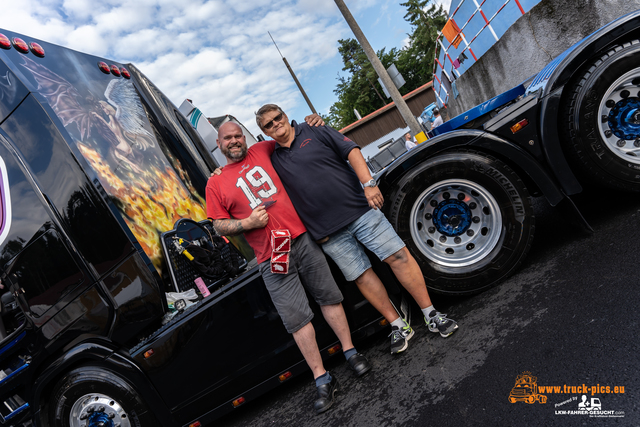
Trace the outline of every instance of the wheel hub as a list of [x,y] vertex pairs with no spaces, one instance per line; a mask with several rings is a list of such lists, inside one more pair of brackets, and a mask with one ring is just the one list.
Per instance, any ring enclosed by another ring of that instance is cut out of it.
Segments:
[[470,208],[467,204],[458,200],[444,200],[433,210],[433,224],[439,232],[447,236],[452,237],[463,234],[469,227],[472,217]]
[[614,135],[621,139],[628,140],[634,140],[640,137],[640,98],[627,98],[616,103],[609,113],[608,124]]
[[72,407],[69,416],[69,426],[74,427],[130,427],[128,415],[117,401],[103,394],[94,393],[85,395],[78,399]]
[[426,189],[415,201],[410,216],[410,230],[412,238],[420,251],[430,260],[440,265],[450,267],[463,267],[483,261],[497,245],[502,232],[502,218],[499,205],[489,191],[477,183],[461,179],[452,179],[439,182]]
[[640,69],[634,69],[625,74],[615,81],[605,92],[599,106],[599,115],[602,119],[599,124],[600,135],[609,150],[614,154],[629,163],[640,164]]

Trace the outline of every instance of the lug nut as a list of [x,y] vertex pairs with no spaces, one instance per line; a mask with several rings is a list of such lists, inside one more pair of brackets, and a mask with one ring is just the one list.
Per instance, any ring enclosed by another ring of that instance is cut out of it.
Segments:
[[631,93],[627,90],[623,90],[620,94],[620,96],[624,99],[628,98],[630,94]]
[[478,223],[480,222],[480,218],[477,216],[476,216],[472,218],[473,223]]
[[624,147],[626,145],[626,141],[621,139],[617,141],[617,146],[620,147]]
[[464,193],[459,193],[457,197],[459,201],[460,200],[461,201],[465,199],[465,197],[466,197]]
[[430,205],[433,207],[437,207],[438,203],[436,200],[431,200]]
[[466,234],[471,237],[472,236],[474,235],[474,230],[470,229],[468,230],[467,230]]
[[609,108],[613,108],[615,105],[616,104],[615,101],[611,100],[608,100],[605,105]]
[[454,239],[454,243],[458,244],[461,243],[461,238],[457,236]]
[[607,138],[611,137],[612,135],[612,131],[610,130],[605,130],[605,132],[604,133]]
[[441,241],[439,242],[445,243],[447,240],[446,236],[442,235],[443,236],[440,236],[439,240]]
[[473,210],[474,209],[478,206],[477,205],[475,202],[472,202],[469,204],[469,208]]
[[434,229],[436,228],[432,226],[428,228],[428,232],[432,234],[434,233],[436,229]]
[[634,146],[636,147],[640,147],[640,138],[636,139],[634,142]]
[[604,123],[608,122],[608,115],[602,115],[601,118],[602,123]]
[[446,192],[444,192],[443,195],[443,199],[448,200],[450,197],[450,193]]
[[432,218],[432,214],[430,213],[426,213],[424,217],[427,220],[431,220]]

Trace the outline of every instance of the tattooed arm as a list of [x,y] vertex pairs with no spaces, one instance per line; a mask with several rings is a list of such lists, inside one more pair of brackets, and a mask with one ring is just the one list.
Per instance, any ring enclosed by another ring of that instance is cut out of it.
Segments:
[[232,236],[237,235],[249,230],[259,228],[263,228],[268,224],[269,217],[264,206],[259,206],[253,210],[250,216],[242,220],[234,219],[213,219],[213,226],[218,234],[224,236]]
[[241,224],[242,222],[241,220],[233,219],[220,219],[216,220],[213,220],[213,225],[218,235],[223,236],[234,236],[242,233],[245,231]]

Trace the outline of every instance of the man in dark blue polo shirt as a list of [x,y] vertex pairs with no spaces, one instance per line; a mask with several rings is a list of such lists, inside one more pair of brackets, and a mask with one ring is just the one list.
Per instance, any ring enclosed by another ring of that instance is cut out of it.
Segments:
[[364,296],[391,324],[391,353],[399,353],[406,349],[414,331],[398,314],[389,300],[385,287],[372,269],[363,247],[367,248],[390,266],[399,281],[416,301],[422,310],[429,330],[438,333],[443,337],[451,335],[458,327],[456,322],[435,310],[432,304],[419,266],[395,231],[380,210],[384,201],[383,197],[371,175],[358,146],[352,141],[330,127],[310,127],[305,123],[290,123],[285,113],[276,104],[266,104],[256,112],[256,122],[263,131],[278,143],[271,158],[274,167],[281,179],[300,217],[311,235],[340,268],[347,280],[354,281]]

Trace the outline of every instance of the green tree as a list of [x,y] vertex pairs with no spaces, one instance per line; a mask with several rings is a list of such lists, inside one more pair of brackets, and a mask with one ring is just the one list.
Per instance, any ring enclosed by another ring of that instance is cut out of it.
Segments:
[[[407,83],[398,90],[403,95],[431,81],[435,52],[435,41],[439,30],[443,28],[447,21],[447,14],[441,6],[432,5],[427,8],[428,0],[410,0],[400,4],[408,9],[404,19],[411,24],[412,31],[409,35],[409,45],[401,50],[394,48],[387,52],[383,49],[376,53],[386,69],[394,62]],[[363,117],[392,101],[386,98],[378,82],[378,77],[356,39],[339,40],[339,50],[344,66],[342,70],[347,72],[346,76],[338,76],[338,83],[334,92],[339,98],[330,108],[330,113],[324,120],[336,129],[340,129],[356,121],[354,107]]]
[[[338,97],[338,101],[331,106],[329,114],[325,119],[333,128],[340,129],[356,121],[357,118],[353,110],[357,109],[360,114],[364,116],[386,105],[390,100],[386,98],[380,85],[377,81],[378,77],[358,42],[354,39],[341,39],[339,43],[339,50],[344,66],[342,70],[347,72],[347,77],[338,75],[338,83],[334,92]],[[384,66],[388,67],[398,59],[398,50],[394,48],[387,53],[383,47],[377,54]]]
[[409,0],[400,4],[408,9],[404,19],[411,24],[412,31],[409,35],[409,46],[400,51],[398,68],[402,73],[410,92],[411,91],[433,79],[433,66],[436,49],[435,43],[438,33],[445,25],[447,21],[447,14],[441,6],[432,5],[427,7],[429,0]]

